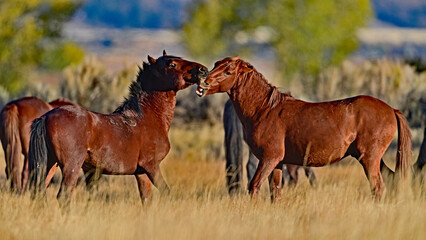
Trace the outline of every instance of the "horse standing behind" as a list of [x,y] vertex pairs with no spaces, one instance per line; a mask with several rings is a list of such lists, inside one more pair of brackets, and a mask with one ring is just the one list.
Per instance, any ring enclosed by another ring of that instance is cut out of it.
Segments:
[[[226,176],[228,191],[231,195],[237,192],[241,189],[242,182],[243,156],[243,127],[238,117],[230,99],[225,104],[223,116],[223,123],[225,134],[225,145],[226,167]],[[283,166],[282,184],[284,187],[285,177],[289,177],[289,186],[293,186],[297,185],[298,179],[298,170],[302,166],[287,164]],[[251,181],[255,173],[259,161],[250,151],[248,161],[246,166],[248,183]],[[303,167],[305,174],[308,178],[311,186],[316,186],[316,177],[313,170],[309,167]]]
[[423,140],[420,148],[419,153],[418,159],[416,163],[416,167],[418,171],[421,171],[426,163],[426,128],[425,126],[424,131]]
[[177,91],[184,89],[206,78],[209,70],[201,64],[184,60],[178,57],[168,56],[164,51],[163,56],[157,59],[148,56],[148,63],[143,63],[136,80],[131,84],[129,97],[112,114],[102,114],[86,110],[78,106],[66,106],[55,109],[35,120],[31,127],[31,134],[29,154],[30,170],[34,172],[31,178],[31,184],[34,188],[34,192],[45,191],[46,183],[50,176],[47,172],[57,163],[62,171],[62,183],[57,197],[62,205],[67,206],[77,181],[79,169],[82,168],[86,175],[86,182],[90,182],[102,174],[121,175],[134,175],[137,179],[140,196],[143,202],[151,195],[151,185],[153,184],[161,191],[169,191],[168,187],[162,176],[159,165],[169,151],[170,147],[168,133],[174,113]]
[[[30,128],[32,121],[45,113],[57,107],[74,104],[64,99],[60,98],[48,103],[36,97],[25,97],[9,102],[2,110],[0,116],[0,138],[4,152],[6,164],[6,173],[7,179],[10,179],[11,189],[18,192],[23,192],[26,188],[28,180],[28,153],[30,137]],[[23,167],[20,167],[21,153],[24,157]]]
[[339,161],[349,155],[359,160],[363,167],[376,200],[380,199],[385,186],[380,171],[380,166],[383,155],[398,129],[398,139],[396,169],[405,178],[410,169],[411,153],[411,136],[407,121],[401,112],[392,108],[378,99],[368,96],[360,96],[328,102],[311,103],[299,100],[288,94],[282,93],[268,82],[253,66],[237,57],[220,60],[216,63],[208,78],[198,86],[196,93],[201,96],[222,92],[227,92],[243,125],[245,140],[256,157],[260,158],[260,163],[250,184],[250,193],[254,199],[257,195],[261,185],[272,172],[273,176],[270,187],[274,197],[281,197],[281,188],[282,164],[292,164],[306,166],[324,166]]

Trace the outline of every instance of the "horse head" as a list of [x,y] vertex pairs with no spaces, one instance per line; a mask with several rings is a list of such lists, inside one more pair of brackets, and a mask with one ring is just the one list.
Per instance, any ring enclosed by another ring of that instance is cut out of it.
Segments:
[[196,92],[198,96],[202,97],[203,96],[220,92],[228,92],[234,85],[236,81],[240,75],[248,72],[255,71],[252,65],[242,60],[238,57],[228,57],[215,63],[214,67],[205,81],[199,84]]
[[146,90],[161,91],[169,91],[173,90],[175,91],[183,89],[197,83],[198,85],[201,81],[205,80],[209,73],[208,69],[204,66],[198,63],[185,60],[179,57],[167,55],[168,54],[163,50],[163,56],[156,59],[148,55],[148,63],[144,62],[143,67],[143,72],[141,69],[140,75],[149,76],[142,78],[141,86]]

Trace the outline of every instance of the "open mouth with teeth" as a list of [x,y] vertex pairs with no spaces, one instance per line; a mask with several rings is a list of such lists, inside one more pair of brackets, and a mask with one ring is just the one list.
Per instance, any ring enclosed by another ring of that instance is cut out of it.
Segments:
[[200,81],[200,82],[197,86],[197,90],[195,92],[199,97],[203,97],[205,94],[206,96],[207,90],[209,90],[209,84],[204,81]]
[[207,79],[208,73],[207,74],[199,76],[199,80],[197,86],[196,93],[199,97],[203,97],[206,93],[209,88],[209,84],[204,81]]
[[200,97],[202,97],[204,94],[204,90],[206,90],[198,85],[196,90],[196,94]]

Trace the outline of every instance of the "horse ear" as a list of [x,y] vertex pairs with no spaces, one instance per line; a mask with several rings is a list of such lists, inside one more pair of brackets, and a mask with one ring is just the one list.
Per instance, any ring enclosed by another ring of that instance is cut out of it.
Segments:
[[154,64],[156,61],[157,60],[152,57],[148,55],[148,60],[150,64]]
[[167,54],[165,50],[163,50],[163,56],[167,56]]
[[243,64],[243,68],[244,67],[249,69],[252,70],[255,68],[250,64],[246,62],[243,62],[242,66]]
[[243,62],[241,62],[241,67],[242,67],[240,71],[243,72],[250,72],[254,70],[254,67],[250,64],[246,62],[241,61]]

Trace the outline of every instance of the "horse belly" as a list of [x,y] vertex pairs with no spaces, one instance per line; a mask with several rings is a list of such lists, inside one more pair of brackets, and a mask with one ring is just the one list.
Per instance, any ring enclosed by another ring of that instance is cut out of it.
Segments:
[[105,148],[95,153],[91,153],[90,150],[88,151],[89,155],[85,163],[93,166],[93,168],[101,168],[104,174],[121,175],[131,175],[136,171],[137,167],[137,155],[127,151],[123,150],[122,151],[111,149]]
[[316,143],[311,143],[303,144],[303,147],[293,146],[292,147],[288,146],[286,148],[286,153],[284,159],[284,164],[293,164],[298,165],[318,167],[328,165],[338,161],[344,157],[350,144],[351,143],[340,142],[332,143],[328,142],[328,144],[322,143],[314,144]]

